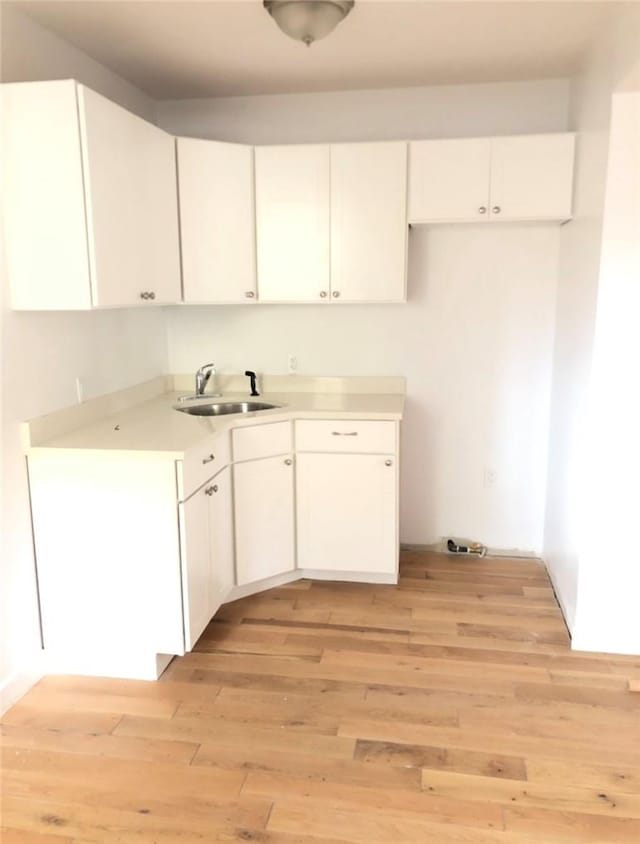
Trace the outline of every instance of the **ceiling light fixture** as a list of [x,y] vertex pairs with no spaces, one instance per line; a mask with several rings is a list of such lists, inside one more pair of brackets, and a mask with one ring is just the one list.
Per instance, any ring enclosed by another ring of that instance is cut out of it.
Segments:
[[325,37],[333,31],[340,22],[344,19],[354,6],[354,0],[264,0],[263,4],[278,26],[285,34],[294,39],[299,40],[309,46],[315,41]]

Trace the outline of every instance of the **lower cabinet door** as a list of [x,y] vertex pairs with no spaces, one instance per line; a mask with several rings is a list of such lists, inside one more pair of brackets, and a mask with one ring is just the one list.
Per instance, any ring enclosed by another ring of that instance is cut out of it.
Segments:
[[216,612],[220,605],[226,601],[235,582],[233,524],[233,508],[230,467],[225,467],[213,480],[209,486],[211,490],[209,513],[210,527],[211,569],[211,585],[212,615]]
[[206,484],[180,505],[181,557],[185,650],[190,651],[209,622],[213,614],[212,608],[213,602],[211,575],[211,553],[209,517],[210,497],[206,490],[210,486]]
[[298,567],[302,569],[354,572],[396,574],[398,561],[397,502],[397,461],[395,457],[382,455],[301,453],[297,457],[296,475]]
[[227,467],[180,505],[183,607],[186,650],[191,650],[215,613],[228,596],[235,581],[233,539],[233,519],[230,469]]
[[248,584],[278,574],[295,570],[294,525],[294,483],[293,460],[291,454],[234,464],[235,537],[237,578],[238,585]]

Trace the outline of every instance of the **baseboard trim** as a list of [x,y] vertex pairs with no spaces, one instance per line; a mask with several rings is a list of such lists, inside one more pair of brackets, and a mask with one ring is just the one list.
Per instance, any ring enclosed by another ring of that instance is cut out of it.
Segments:
[[8,677],[0,686],[0,716],[14,705],[44,676],[44,672],[38,669],[29,671],[15,672]]
[[[525,551],[518,549],[508,549],[488,548],[487,553],[483,559],[490,558],[503,558],[514,559],[535,560],[542,561],[541,555],[533,551]],[[400,550],[410,552],[433,552],[449,554],[446,545],[446,539],[442,541],[430,544],[401,543]],[[472,559],[473,558],[482,559],[477,555],[462,555],[450,554],[451,557]]]

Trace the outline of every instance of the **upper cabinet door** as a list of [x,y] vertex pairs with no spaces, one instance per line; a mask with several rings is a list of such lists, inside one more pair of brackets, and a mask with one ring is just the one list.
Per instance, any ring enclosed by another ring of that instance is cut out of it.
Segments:
[[491,160],[491,214],[494,219],[517,220],[562,220],[571,218],[574,151],[574,134],[554,134],[493,138]]
[[253,148],[243,145],[185,138],[178,138],[177,145],[183,287],[183,298],[186,303],[253,303],[256,298],[255,236],[253,159]]
[[180,300],[180,280],[177,202],[174,137],[83,86],[78,86],[79,106],[86,196],[89,244],[94,306],[111,307],[149,302],[174,303]]
[[12,306],[17,309],[90,309],[92,304],[89,274],[82,165],[77,115],[76,82],[63,81],[8,84],[1,86],[2,106],[2,203],[7,271],[11,289]]
[[269,302],[320,302],[328,300],[330,285],[330,160],[329,147],[325,145],[255,147],[257,252],[259,300]]
[[331,296],[333,301],[360,302],[374,301],[383,302],[404,301],[406,297],[407,199],[407,144],[402,142],[343,144],[331,146]]
[[489,197],[489,178],[491,143],[490,138],[472,138],[474,139],[417,141],[410,143],[409,183],[409,223],[431,222],[482,221],[488,219]]

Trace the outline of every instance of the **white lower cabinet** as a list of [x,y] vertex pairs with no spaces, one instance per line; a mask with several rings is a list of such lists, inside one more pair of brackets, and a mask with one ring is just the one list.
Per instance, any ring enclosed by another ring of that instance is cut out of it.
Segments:
[[239,463],[234,466],[234,490],[237,584],[241,586],[295,569],[294,524],[294,478],[293,455],[286,454]]
[[307,570],[371,573],[396,575],[398,562],[397,505],[397,461],[393,455],[329,453],[302,453],[297,456],[296,477],[298,567]]
[[225,468],[180,505],[181,563],[182,571],[185,648],[190,651],[219,607],[227,598],[234,584],[232,517],[232,504],[229,467]]
[[398,563],[398,424],[388,420],[296,420],[294,449],[293,425],[290,420],[240,426],[232,431],[232,445],[227,431],[205,438],[179,461],[153,454],[65,449],[35,449],[28,458],[33,524],[43,637],[48,671],[149,679],[157,678],[172,656],[192,649],[221,604],[239,595],[267,588],[269,578],[300,570],[300,576],[321,577],[329,571],[338,579],[395,583]]

